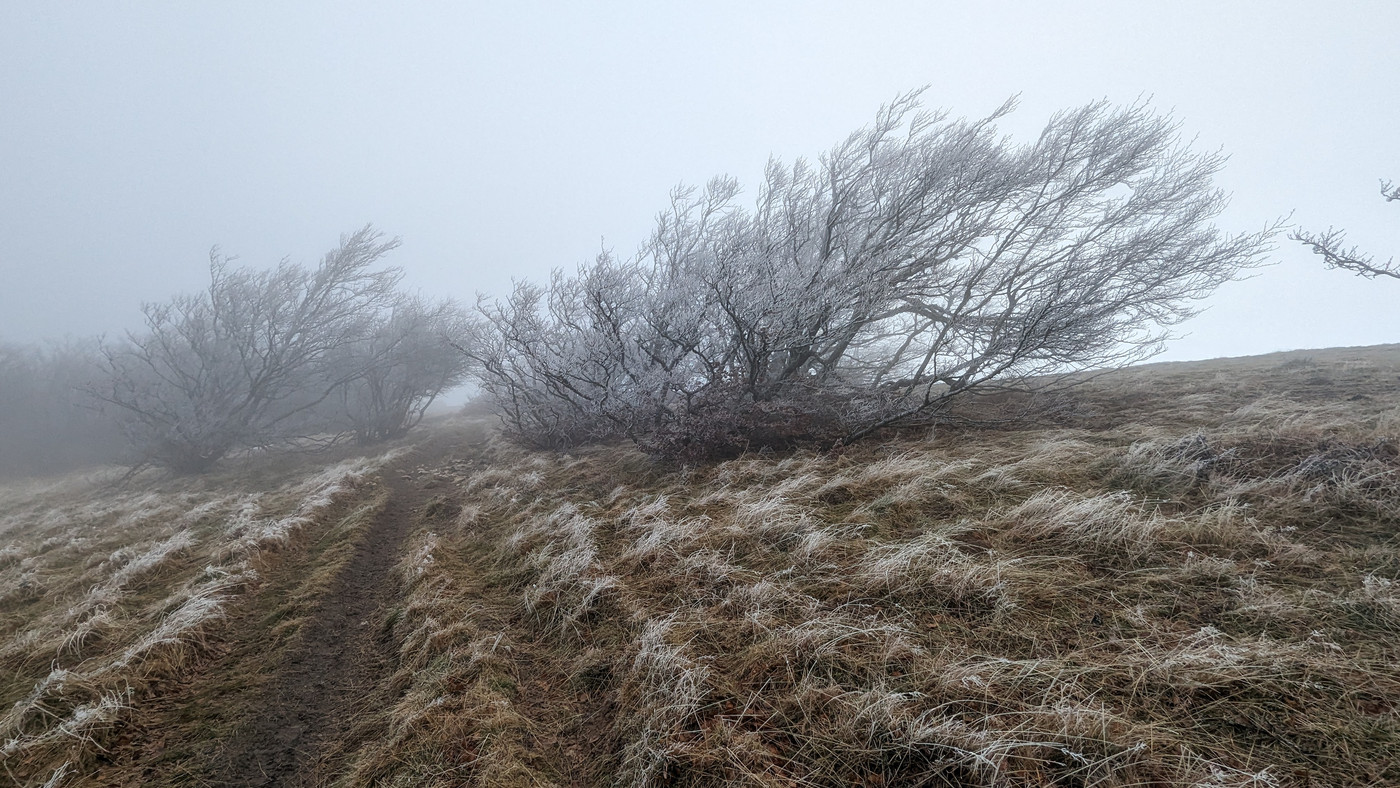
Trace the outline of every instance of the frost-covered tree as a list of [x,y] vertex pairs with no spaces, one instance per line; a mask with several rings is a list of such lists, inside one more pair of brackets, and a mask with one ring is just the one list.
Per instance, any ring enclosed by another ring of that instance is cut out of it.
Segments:
[[459,348],[468,345],[465,313],[451,301],[431,305],[417,297],[402,297],[366,336],[346,345],[338,353],[332,368],[345,371],[336,377],[349,377],[328,400],[333,421],[355,437],[357,442],[367,444],[401,437],[420,422],[430,405],[447,389],[460,384],[467,375],[468,361]]
[[556,274],[546,288],[522,282],[507,301],[482,304],[484,385],[504,407],[509,426],[532,442],[557,444],[619,433],[646,441],[772,440],[762,434],[778,429],[820,430],[829,438],[854,438],[885,426],[937,421],[954,399],[974,390],[1140,359],[1157,350],[1166,327],[1195,314],[1194,302],[1263,258],[1272,230],[1229,236],[1212,225],[1227,199],[1212,183],[1223,157],[1186,148],[1176,122],[1140,104],[1120,108],[1101,101],[1053,116],[1035,143],[1013,144],[998,132],[995,123],[1014,108],[1010,101],[987,118],[971,121],[921,111],[915,93],[884,107],[872,123],[814,161],[771,162],[753,207],[738,206],[736,182],[717,178],[705,190],[679,189],[641,253],[626,262],[605,256],[569,275]]
[[205,291],[145,305],[146,329],[104,349],[106,377],[92,392],[118,410],[126,436],[142,460],[182,472],[201,472],[235,448],[273,445],[315,429],[307,420],[316,406],[359,372],[336,363],[343,350],[368,338],[398,297],[395,288],[402,274],[398,268],[373,268],[397,243],[368,227],[349,235],[313,269],[285,261],[271,270],[238,269],[216,251],[211,253],[210,284]]
[[[1326,232],[1320,234],[1301,230],[1291,233],[1290,238],[1306,245],[1315,253],[1322,257],[1327,267],[1349,270],[1365,278],[1383,276],[1400,279],[1400,268],[1393,257],[1381,264],[1355,246],[1345,246],[1345,232],[1330,227]],[[1400,185],[1382,180],[1380,188],[1382,197],[1388,202],[1400,201]]]

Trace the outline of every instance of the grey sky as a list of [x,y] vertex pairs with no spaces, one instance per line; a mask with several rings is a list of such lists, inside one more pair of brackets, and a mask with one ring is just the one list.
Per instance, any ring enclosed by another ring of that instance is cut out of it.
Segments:
[[[0,13],[0,339],[23,341],[118,330],[139,325],[139,303],[202,287],[211,244],[253,265],[314,260],[344,232],[370,222],[405,241],[393,258],[423,292],[470,301],[477,290],[503,294],[513,276],[539,278],[592,256],[603,245],[628,253],[643,239],[672,186],[728,172],[753,189],[768,156],[814,156],[872,118],[878,106],[900,92],[928,83],[925,103],[964,115],[985,114],[1016,92],[1022,107],[1002,128],[1021,137],[1037,132],[1052,111],[1103,97],[1126,103],[1148,94],[1158,109],[1173,111],[1201,147],[1224,149],[1232,158],[1219,184],[1235,195],[1223,227],[1249,231],[1287,213],[1306,228],[1347,227],[1352,240],[1383,257],[1400,253],[1400,207],[1378,197],[1378,178],[1400,179],[1400,2],[1293,2],[1047,3],[260,3],[6,3]],[[1368,282],[1324,268],[1298,245],[1281,241],[1275,266],[1220,291],[1163,358],[1200,358],[1289,348],[1400,342],[1400,282]]]

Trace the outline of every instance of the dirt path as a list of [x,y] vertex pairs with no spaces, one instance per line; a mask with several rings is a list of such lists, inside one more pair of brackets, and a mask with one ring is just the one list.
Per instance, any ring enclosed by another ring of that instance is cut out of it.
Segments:
[[397,645],[385,623],[400,600],[401,585],[393,570],[432,503],[446,492],[431,470],[460,458],[478,455],[485,437],[481,428],[443,428],[381,471],[378,483],[339,503],[297,543],[271,557],[259,588],[232,605],[207,657],[182,676],[162,681],[158,690],[113,736],[115,743],[77,784],[108,786],[317,786],[330,784],[361,745],[384,734],[385,712],[394,702],[389,681],[397,667]]
[[483,437],[451,428],[439,432],[381,471],[379,481],[308,532],[302,544],[277,556],[260,589],[230,608],[223,636],[206,662],[151,700],[121,738],[126,743],[108,754],[85,784],[111,786],[306,786],[328,784],[360,742],[381,732],[375,726],[388,702],[383,684],[395,672],[396,646],[383,623],[397,601],[401,586],[392,572],[428,503],[442,493],[420,469],[450,461],[456,454],[475,454]]
[[351,724],[370,711],[363,707],[382,677],[392,672],[392,645],[379,636],[376,613],[392,603],[396,584],[390,573],[416,520],[415,513],[429,496],[400,473],[407,463],[423,462],[422,453],[417,452],[386,471],[387,501],[374,518],[348,564],[343,567],[304,626],[269,686],[261,714],[227,743],[220,776],[222,784],[241,786],[301,785],[323,777],[331,755],[344,749]]

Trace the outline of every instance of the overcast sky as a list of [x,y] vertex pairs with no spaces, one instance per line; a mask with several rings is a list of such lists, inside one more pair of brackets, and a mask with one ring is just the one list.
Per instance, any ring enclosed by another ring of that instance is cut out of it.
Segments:
[[[140,303],[203,287],[212,244],[250,265],[268,266],[285,256],[311,264],[345,232],[370,222],[405,242],[392,258],[422,292],[470,301],[478,290],[500,295],[515,277],[539,278],[589,258],[602,247],[634,251],[675,184],[734,174],[753,195],[767,157],[815,156],[870,120],[881,103],[926,83],[925,104],[975,117],[1019,93],[1022,107],[1001,128],[1022,138],[1035,134],[1053,111],[1105,97],[1122,103],[1148,96],[1205,149],[1221,149],[1232,157],[1218,184],[1235,195],[1221,226],[1246,232],[1287,214],[1305,228],[1346,227],[1352,240],[1385,257],[1400,253],[1400,205],[1379,198],[1378,179],[1400,180],[1400,5],[1392,2],[765,3],[699,3],[2,3],[0,9],[0,340],[30,341],[138,327]],[[1182,359],[1400,341],[1400,281],[1369,282],[1323,267],[1303,247],[1282,241],[1273,267],[1220,290],[1162,358]]]

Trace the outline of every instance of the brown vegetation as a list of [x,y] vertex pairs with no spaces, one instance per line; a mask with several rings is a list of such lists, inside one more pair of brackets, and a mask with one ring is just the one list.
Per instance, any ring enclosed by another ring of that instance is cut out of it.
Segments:
[[[391,655],[348,744],[321,758],[324,785],[597,785],[1376,786],[1400,783],[1400,547],[1400,397],[1400,349],[1388,347],[1132,368],[1086,382],[1047,425],[920,432],[824,453],[761,454],[679,469],[658,464],[632,447],[601,447],[569,454],[525,451],[500,441],[411,472],[420,499],[375,627]],[[79,737],[108,748],[109,773],[140,758],[137,745],[89,732],[141,703],[141,658],[109,669],[171,619],[147,613],[141,631],[111,624],[123,605],[70,617],[17,584],[23,620],[6,608],[7,642],[20,643],[28,673],[9,688],[5,765],[34,784],[77,785],[96,756]],[[74,560],[107,588],[133,589],[151,610],[174,589],[197,590],[191,569],[236,550],[168,523],[124,536],[107,527],[103,547],[57,563],[74,524],[44,523],[55,492],[38,490],[6,509],[16,524],[0,538],[0,573],[53,589]],[[244,504],[228,490],[195,521],[225,534]],[[165,702],[171,721],[213,713],[176,693]],[[176,784],[181,763],[168,756],[151,779]],[[264,637],[223,627],[206,636],[218,642]],[[284,626],[236,612],[240,627]],[[165,505],[132,496],[122,513]],[[159,609],[177,611],[201,598],[191,593]],[[189,634],[180,648],[197,655],[202,640]],[[382,493],[367,487],[351,497],[363,503]],[[299,582],[275,571],[268,582]]]
[[1394,539],[1400,509],[1400,412],[1393,392],[1400,355],[1383,349],[1143,368],[1089,383],[1060,427],[951,432],[847,449],[838,455],[751,456],[683,471],[663,471],[630,448],[604,448],[573,455],[529,453],[494,445],[488,467],[444,468],[456,517],[433,522],[402,567],[407,597],[394,629],[402,647],[392,738],[361,753],[346,784],[461,785],[1382,785],[1400,781],[1400,679],[1393,637],[1400,622],[1400,558]]
[[5,775],[19,784],[67,785],[110,759],[112,749],[132,745],[130,731],[145,707],[176,687],[195,665],[219,651],[219,642],[241,635],[221,627],[232,605],[260,584],[279,552],[297,541],[301,531],[328,516],[345,499],[356,496],[390,455],[329,464],[287,460],[197,480],[172,480],[154,475],[113,483],[115,471],[0,487],[0,660],[7,668],[0,676],[0,765]]

